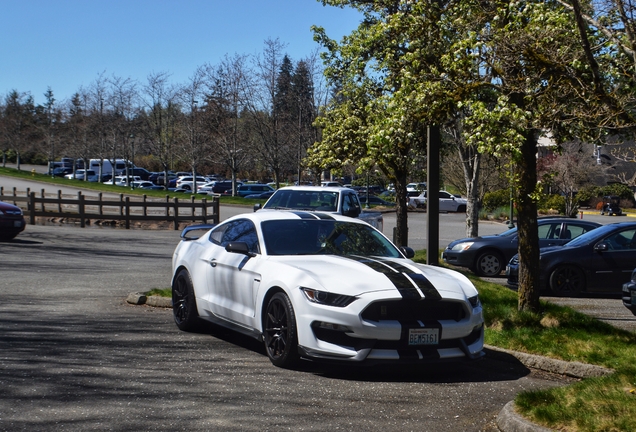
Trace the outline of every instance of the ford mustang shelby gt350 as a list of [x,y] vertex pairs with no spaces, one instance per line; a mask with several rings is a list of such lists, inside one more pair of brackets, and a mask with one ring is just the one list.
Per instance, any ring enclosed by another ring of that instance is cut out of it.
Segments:
[[407,258],[413,256],[412,249],[396,247],[381,233],[367,223],[339,215],[298,211],[275,211],[237,215],[216,226],[195,226],[186,228],[174,253],[172,290],[174,319],[180,330],[194,330],[201,318],[261,339],[272,364],[288,368],[301,359],[378,362],[385,361],[421,362],[457,359],[476,359],[483,356],[483,314],[477,291],[471,282],[460,273],[443,268],[418,264]]

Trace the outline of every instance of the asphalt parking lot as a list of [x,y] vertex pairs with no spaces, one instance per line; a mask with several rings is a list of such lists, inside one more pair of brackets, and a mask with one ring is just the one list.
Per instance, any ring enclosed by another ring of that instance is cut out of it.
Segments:
[[519,391],[560,385],[570,382],[562,377],[533,371],[513,359],[488,353],[484,361],[414,368],[357,368],[307,363],[295,371],[274,368],[257,342],[212,326],[193,334],[177,331],[170,310],[126,304],[127,293],[170,286],[170,257],[180,232],[91,228],[82,229],[69,226],[30,226],[13,241],[0,244],[0,330],[0,430],[74,430],[171,430],[231,430],[254,431],[279,430],[350,430],[383,431],[390,430],[495,431],[494,418]]

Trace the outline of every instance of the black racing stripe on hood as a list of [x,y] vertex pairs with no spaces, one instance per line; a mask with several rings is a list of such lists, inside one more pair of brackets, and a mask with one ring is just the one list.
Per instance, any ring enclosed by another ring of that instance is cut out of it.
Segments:
[[422,298],[420,293],[413,284],[404,274],[394,270],[377,261],[360,256],[346,255],[345,257],[366,265],[376,271],[385,275],[393,284],[400,293],[404,299],[413,299],[418,300]]
[[314,220],[319,218],[313,213],[298,211],[293,211],[292,213],[298,216],[299,218],[304,219],[310,219]]
[[323,213],[315,213],[315,216],[322,220],[335,220],[332,215]]
[[429,280],[423,274],[414,272],[409,268],[399,263],[387,260],[378,259],[378,261],[385,265],[390,267],[397,271],[406,275],[414,281],[417,286],[424,294],[428,300],[441,300],[441,295]]

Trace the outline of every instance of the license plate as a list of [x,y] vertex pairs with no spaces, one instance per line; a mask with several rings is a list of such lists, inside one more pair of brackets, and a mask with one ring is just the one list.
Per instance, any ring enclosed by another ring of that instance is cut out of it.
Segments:
[[409,335],[408,344],[409,346],[416,345],[437,345],[439,342],[439,328],[415,328],[413,329],[409,329]]
[[14,227],[19,228],[22,226],[22,222],[20,221],[14,221]]

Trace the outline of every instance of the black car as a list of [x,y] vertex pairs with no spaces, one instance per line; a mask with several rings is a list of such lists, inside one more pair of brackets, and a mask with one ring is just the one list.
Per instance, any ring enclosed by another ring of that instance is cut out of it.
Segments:
[[[481,276],[495,276],[501,273],[508,261],[518,252],[518,239],[517,228],[512,228],[500,234],[471,238],[458,239],[450,243],[442,254],[442,259],[449,264],[468,268],[475,273]],[[540,218],[538,222],[539,245],[542,247],[563,245],[572,239],[577,237],[602,225],[595,222],[569,218]]]
[[[540,287],[542,291],[549,290],[556,296],[576,296],[582,293],[598,292],[615,295],[620,293],[623,284],[628,282],[636,261],[636,222],[625,222],[605,225],[588,232],[560,247],[554,247],[542,248],[540,252]],[[509,285],[514,286],[518,285],[518,273],[519,263],[518,256],[514,256],[510,261],[506,269]]]
[[51,171],[51,175],[55,176],[56,177],[63,177],[68,174],[72,174],[73,173],[73,169],[72,168],[62,167],[57,167],[59,168],[55,168]]
[[[232,185],[232,181],[230,180],[226,180],[224,181],[217,181],[212,188],[212,192],[215,193],[222,194],[229,190],[231,195]],[[236,186],[237,188],[242,185],[242,183],[237,181]]]
[[[387,201],[377,196],[373,195],[368,195],[368,205],[379,206],[394,207],[397,203]],[[362,205],[367,205],[367,198],[366,194],[362,193],[363,194],[359,194],[359,200]]]
[[25,229],[26,223],[21,209],[14,205],[0,201],[0,240],[10,240],[14,238]]
[[636,316],[636,267],[632,273],[630,281],[622,285],[622,299],[624,306],[628,308]]
[[620,207],[620,197],[616,196],[604,196],[602,205],[600,213],[602,215],[606,214],[610,216],[613,215],[622,216],[622,210]]

